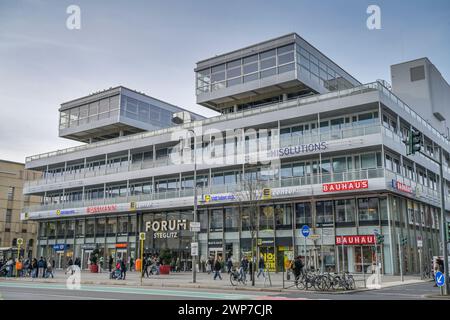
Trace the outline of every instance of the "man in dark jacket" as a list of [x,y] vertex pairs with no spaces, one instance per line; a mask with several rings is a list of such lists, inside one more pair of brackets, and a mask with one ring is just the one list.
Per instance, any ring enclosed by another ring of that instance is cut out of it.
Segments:
[[304,265],[301,260],[301,257],[299,256],[297,256],[294,262],[293,271],[295,278],[295,279],[297,282],[303,270]]
[[264,271],[265,267],[264,256],[262,255],[260,255],[260,258],[258,264],[258,270],[259,268],[257,276],[258,279],[261,274],[262,274],[265,279]]
[[110,272],[112,271],[113,259],[112,255],[110,255],[108,263],[109,267],[109,272]]
[[126,263],[123,258],[120,262],[121,274],[120,276],[122,280],[125,280],[126,276],[127,266],[126,267]]
[[214,263],[214,278],[212,279],[216,280],[217,277],[219,277],[221,281],[222,280],[221,273],[220,275],[221,267],[221,263],[220,258],[216,258],[215,262]]
[[41,273],[43,278],[45,275],[45,262],[42,256],[41,256],[39,261],[38,262],[38,278]]

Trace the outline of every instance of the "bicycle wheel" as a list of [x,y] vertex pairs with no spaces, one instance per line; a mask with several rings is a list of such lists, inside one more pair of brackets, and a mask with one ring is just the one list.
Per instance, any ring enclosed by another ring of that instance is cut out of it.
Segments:
[[305,286],[304,277],[300,277],[300,275],[295,281],[295,282],[297,289],[302,290],[306,289],[305,288]]
[[347,282],[347,286],[346,286],[348,290],[355,290],[356,287],[355,284],[354,278],[351,276],[349,276],[346,282]]
[[238,276],[235,275],[237,274],[231,273],[230,276],[230,281],[232,285],[232,286],[236,286],[238,284],[239,280]]

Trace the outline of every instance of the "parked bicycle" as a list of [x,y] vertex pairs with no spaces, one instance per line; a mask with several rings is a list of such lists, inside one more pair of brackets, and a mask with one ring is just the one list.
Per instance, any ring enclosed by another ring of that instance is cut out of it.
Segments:
[[311,272],[305,272],[301,274],[295,279],[295,283],[296,287],[300,290],[308,290],[313,288],[316,290],[321,291],[336,290],[340,289],[347,290],[353,290],[356,288],[355,281],[352,275],[347,272],[340,275],[336,273],[333,274],[328,272],[322,273],[316,270]]
[[245,275],[234,268],[234,269],[231,270],[230,275],[230,281],[232,285],[232,286],[236,286],[240,283],[244,285],[246,285],[246,279]]

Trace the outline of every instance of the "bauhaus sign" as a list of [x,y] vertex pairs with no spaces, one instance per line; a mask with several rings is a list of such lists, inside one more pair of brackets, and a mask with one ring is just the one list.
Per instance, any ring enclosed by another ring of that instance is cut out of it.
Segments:
[[336,236],[335,239],[335,244],[338,245],[372,245],[376,243],[375,235],[345,235],[341,236]]
[[322,185],[322,188],[323,192],[330,192],[349,191],[363,189],[367,189],[369,185],[369,184],[368,180],[358,180],[354,181],[350,181],[333,183],[327,183]]

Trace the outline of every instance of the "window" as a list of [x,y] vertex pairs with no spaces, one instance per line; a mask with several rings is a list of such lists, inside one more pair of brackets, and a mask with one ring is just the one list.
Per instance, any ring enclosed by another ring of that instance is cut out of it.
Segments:
[[11,185],[8,189],[7,198],[8,201],[12,201],[14,198],[14,193],[15,187],[11,187]]
[[311,225],[312,223],[311,206],[309,202],[304,202],[306,203],[298,203],[295,205],[296,217],[296,229],[300,228],[304,225]]
[[274,209],[275,213],[275,220],[276,228],[279,229],[285,229],[287,230],[292,229],[292,212],[291,205],[276,205]]
[[86,219],[86,237],[94,237],[95,227],[95,219]]
[[329,224],[333,223],[333,201],[318,201],[316,204],[316,212],[317,216],[316,217],[317,219],[316,223],[318,226],[324,224]]
[[358,199],[358,205],[359,219],[360,223],[363,222],[367,222],[378,223],[379,219],[379,217],[378,198],[361,198],[363,199]]
[[418,66],[416,67],[410,68],[410,76],[411,82],[417,81],[425,79],[425,72],[423,64],[422,66]]
[[336,224],[343,223],[352,223],[352,225],[355,221],[356,204],[354,199],[347,199],[343,200],[336,200],[335,203]]
[[223,210],[221,209],[213,209],[215,210],[211,210],[210,215],[211,215],[210,224],[210,232],[221,232],[223,229]]
[[265,206],[260,208],[259,223],[259,230],[274,230],[274,207],[272,206]]
[[225,208],[225,231],[228,232],[234,232],[238,231],[238,212],[237,208]]
[[128,220],[128,216],[118,217],[118,231],[119,235],[127,235],[128,233],[128,227],[129,223]]
[[5,222],[7,223],[11,223],[12,217],[12,209],[6,209],[6,217]]

